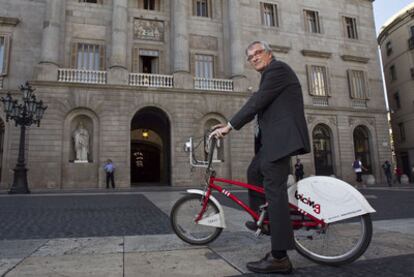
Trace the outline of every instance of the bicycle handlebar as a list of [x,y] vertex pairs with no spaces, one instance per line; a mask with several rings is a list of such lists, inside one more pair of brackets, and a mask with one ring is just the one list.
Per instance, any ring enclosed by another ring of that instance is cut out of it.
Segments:
[[207,146],[207,154],[208,152],[207,160],[200,161],[195,157],[194,150],[193,138],[191,136],[188,141],[185,143],[184,147],[184,151],[189,153],[190,162],[191,166],[196,167],[201,167],[206,168],[209,170],[213,161],[213,154],[217,144],[217,139],[214,137],[208,137]]

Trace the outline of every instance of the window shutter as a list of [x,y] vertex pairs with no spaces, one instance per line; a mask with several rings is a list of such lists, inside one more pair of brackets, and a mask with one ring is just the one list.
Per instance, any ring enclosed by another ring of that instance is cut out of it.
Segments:
[[314,95],[314,89],[312,79],[312,66],[310,65],[306,65],[307,79],[308,87],[308,91],[309,95]]
[[350,98],[353,99],[355,98],[355,94],[354,90],[352,74],[352,70],[347,70],[348,80],[348,84],[349,88]]
[[279,25],[278,13],[277,6],[278,5],[274,4],[272,5],[273,11],[273,19],[274,23],[273,21],[275,27],[278,27]]
[[260,2],[260,10],[261,20],[261,24],[263,25],[265,24],[264,13],[264,3],[262,2]]
[[77,66],[77,57],[78,47],[78,43],[72,43],[71,56],[71,60],[70,64],[71,68],[77,68],[78,64]]
[[369,100],[371,95],[369,87],[369,81],[367,75],[367,73],[365,72],[363,72],[364,79],[365,89],[365,99],[368,100]]
[[106,65],[105,63],[106,59],[105,54],[105,46],[103,45],[99,45],[99,54],[100,62],[99,60],[100,70],[102,71],[106,69]]
[[328,67],[324,67],[325,71],[325,77],[324,75],[325,79],[326,91],[326,96],[332,96],[331,93],[331,87],[329,71]]
[[132,70],[134,73],[138,73],[139,71],[139,49],[138,47],[134,47],[133,49],[132,58]]
[[4,56],[3,65],[1,65],[3,68],[1,75],[6,75],[8,74],[9,62],[10,54],[11,36],[9,35],[5,35],[4,38]]

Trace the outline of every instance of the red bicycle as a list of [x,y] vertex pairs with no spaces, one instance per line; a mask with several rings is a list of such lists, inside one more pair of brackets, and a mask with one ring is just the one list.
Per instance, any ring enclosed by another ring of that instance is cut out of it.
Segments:
[[[304,179],[288,187],[289,202],[291,213],[291,220],[294,231],[295,247],[299,253],[314,262],[331,265],[341,265],[350,263],[357,259],[365,252],[369,245],[372,237],[372,222],[369,215],[375,211],[361,194],[350,185],[336,178],[321,176],[316,176]],[[177,236],[187,243],[195,245],[205,245],[215,240],[226,226],[223,208],[217,199],[212,195],[213,190],[221,193],[233,201],[249,214],[257,224],[258,228],[256,232],[257,236],[269,232],[268,221],[266,217],[266,205],[262,206],[259,211],[255,211],[228,190],[217,184],[219,183],[236,186],[252,190],[264,194],[264,188],[237,181],[216,177],[216,173],[212,168],[213,154],[217,142],[215,138],[208,139],[207,161],[200,161],[195,158],[192,138],[185,145],[185,151],[189,153],[191,165],[195,167],[206,167],[204,190],[191,189],[175,203],[171,211],[170,219],[172,227]]]

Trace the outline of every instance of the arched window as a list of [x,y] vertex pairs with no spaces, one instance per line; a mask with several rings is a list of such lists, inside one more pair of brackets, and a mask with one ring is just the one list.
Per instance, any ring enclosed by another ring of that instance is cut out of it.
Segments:
[[370,155],[370,150],[369,133],[368,129],[364,126],[357,126],[354,131],[353,133],[354,147],[355,159],[359,156],[364,167],[368,169],[368,171],[364,171],[363,173],[367,173],[371,174],[372,172],[372,163]]
[[312,134],[313,146],[314,159],[315,167],[315,175],[322,175],[329,176],[334,174],[333,168],[332,147],[330,131],[329,127],[323,124],[318,124],[314,129]]

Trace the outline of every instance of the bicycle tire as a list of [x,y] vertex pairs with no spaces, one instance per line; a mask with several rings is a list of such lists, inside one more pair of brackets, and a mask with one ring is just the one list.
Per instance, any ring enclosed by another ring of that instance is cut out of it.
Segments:
[[[201,203],[202,196],[197,194],[188,194],[178,200],[173,207],[170,214],[170,221],[172,228],[178,237],[189,244],[196,245],[204,245],[212,242],[219,236],[223,229],[224,228],[208,226],[195,223],[195,219],[202,208],[202,201]],[[204,213],[203,218],[219,213],[218,207],[209,199],[206,210]]]
[[332,223],[323,228],[308,229],[304,227],[294,231],[295,237],[295,248],[301,255],[317,263],[334,266],[338,266],[351,263],[360,257],[367,250],[372,238],[372,222],[369,213],[356,217]]

